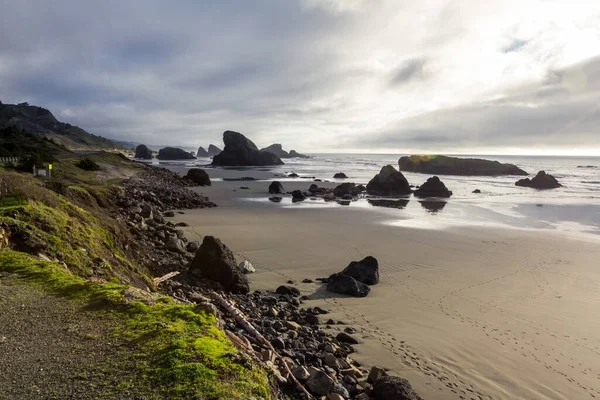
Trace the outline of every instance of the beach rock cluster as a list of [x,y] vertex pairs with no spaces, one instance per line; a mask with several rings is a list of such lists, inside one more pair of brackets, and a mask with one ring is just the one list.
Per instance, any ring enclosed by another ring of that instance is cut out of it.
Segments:
[[548,174],[544,171],[539,171],[537,175],[533,179],[528,178],[522,179],[516,182],[515,186],[528,187],[541,190],[546,189],[551,189],[561,187],[563,186],[558,182],[554,176]]
[[[224,298],[242,312],[248,321],[276,350],[280,358],[249,332],[237,320],[227,313],[221,313],[212,301],[202,294],[204,289],[180,280],[164,281],[164,289],[174,297],[185,302],[193,302],[216,315],[222,328],[235,335],[263,364],[278,369],[277,380],[286,399],[306,399],[305,395],[293,382],[282,363],[286,364],[292,374],[314,398],[371,400],[396,399],[421,400],[407,381],[401,378],[389,376],[385,370],[377,367],[366,368],[350,357],[355,351],[354,346],[360,343],[356,329],[342,321],[336,321],[328,317],[329,311],[318,307],[303,307],[308,300],[294,284],[281,285],[274,291],[257,291],[246,294],[220,293]],[[368,278],[373,279],[374,275],[369,273]]]
[[223,139],[225,146],[224,150],[217,155],[213,157],[212,165],[219,166],[256,166],[279,165],[284,164],[280,157],[270,152],[258,150],[257,146],[249,139],[239,132],[227,131],[223,135]]
[[199,249],[200,244],[196,242],[189,242],[179,228],[184,227],[184,223],[175,224],[167,219],[176,216],[175,210],[213,207],[217,206],[207,198],[189,189],[190,182],[167,169],[148,166],[145,171],[125,183],[123,189],[115,194],[115,202],[118,206],[115,217],[126,225],[131,233],[133,241],[129,251],[134,252],[134,258],[139,260],[141,265],[145,265],[157,276],[173,271],[182,271],[186,265],[194,259],[195,252]]

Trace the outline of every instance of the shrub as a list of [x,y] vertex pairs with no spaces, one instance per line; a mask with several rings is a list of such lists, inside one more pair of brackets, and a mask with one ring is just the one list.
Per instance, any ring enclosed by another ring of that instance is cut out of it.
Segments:
[[89,158],[84,158],[76,164],[78,167],[84,170],[89,171],[97,171],[101,169],[100,165],[99,165],[95,162]]

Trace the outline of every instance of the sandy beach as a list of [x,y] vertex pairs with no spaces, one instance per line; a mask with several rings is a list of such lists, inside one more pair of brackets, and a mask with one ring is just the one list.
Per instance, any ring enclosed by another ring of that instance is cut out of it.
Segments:
[[[194,189],[212,198],[220,207],[189,211],[177,218],[190,224],[187,234],[192,240],[209,234],[219,237],[242,259],[249,259],[258,271],[250,277],[253,289],[272,289],[292,279],[301,291],[312,298],[305,306],[321,306],[332,311],[328,317],[356,328],[362,341],[354,357],[361,363],[389,368],[391,372],[407,379],[425,399],[575,399],[600,398],[600,321],[597,317],[600,303],[600,271],[597,264],[600,254],[598,239],[553,231],[470,226],[427,230],[390,225],[391,213],[401,214],[400,210],[381,210],[323,204],[289,206],[267,202],[267,181],[220,181],[213,178],[256,177],[273,177],[268,171],[208,170],[214,186]],[[299,283],[306,278],[325,277],[368,255],[379,260],[381,281],[366,298],[352,298],[326,293],[318,283]],[[307,189],[311,181],[284,180],[285,190]],[[333,325],[332,332],[343,328],[347,325]]]

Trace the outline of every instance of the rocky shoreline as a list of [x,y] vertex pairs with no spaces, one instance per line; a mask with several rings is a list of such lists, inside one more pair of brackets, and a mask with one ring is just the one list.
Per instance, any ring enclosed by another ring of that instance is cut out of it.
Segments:
[[[360,344],[353,327],[327,317],[328,310],[309,306],[309,298],[301,295],[294,282],[284,282],[272,291],[256,291],[251,293],[239,287],[248,287],[244,271],[236,265],[228,248],[216,239],[206,236],[203,245],[188,240],[181,229],[182,223],[176,224],[169,219],[184,209],[213,207],[217,206],[188,187],[194,183],[164,169],[149,166],[146,171],[127,182],[119,196],[118,218],[126,223],[144,254],[139,255],[157,277],[176,271],[179,275],[160,284],[158,289],[183,303],[195,303],[216,316],[222,329],[235,336],[241,350],[273,370],[283,399],[307,399],[306,389],[312,398],[323,398],[329,400],[360,399],[421,399],[412,389],[407,381],[398,377],[388,377],[385,370],[375,367],[368,369],[351,358],[355,345]],[[221,308],[210,296],[215,291],[244,315],[245,319],[265,338],[276,351],[272,351],[232,315]],[[361,279],[354,266],[339,274],[365,286],[353,278]],[[333,327],[344,328],[335,337],[326,331]],[[211,275],[205,270],[215,264],[218,273]],[[376,283],[372,270],[369,279],[370,284]],[[203,258],[202,263],[196,263],[194,258]],[[233,280],[237,286],[224,284]],[[294,377],[286,374],[289,368]]]

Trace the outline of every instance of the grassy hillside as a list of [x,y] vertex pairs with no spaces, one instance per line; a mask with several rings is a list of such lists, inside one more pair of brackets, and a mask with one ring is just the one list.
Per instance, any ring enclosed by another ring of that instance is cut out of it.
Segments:
[[[6,288],[0,280],[0,308],[21,321],[3,320],[6,329],[12,329],[11,334],[37,340],[36,332],[48,329],[41,321],[19,314],[20,306],[37,310],[41,291],[50,295],[51,311],[58,316],[49,323],[67,325],[55,327],[58,332],[70,332],[72,323],[83,324],[90,332],[69,338],[84,358],[100,356],[96,366],[81,366],[77,378],[68,378],[64,364],[66,355],[52,346],[42,347],[46,371],[57,376],[41,389],[51,398],[65,398],[77,393],[87,393],[75,398],[258,399],[272,399],[268,375],[265,369],[237,350],[216,324],[215,317],[200,305],[181,304],[156,293],[150,271],[139,263],[134,250],[136,243],[126,225],[112,216],[116,208],[115,195],[121,188],[123,180],[147,168],[117,154],[101,153],[85,157],[101,168],[97,171],[86,171],[77,166],[84,157],[73,155],[55,160],[53,179],[38,179],[27,173],[0,170],[0,278],[15,280],[11,294],[2,293]],[[37,378],[10,376],[10,372],[3,379],[24,381],[19,387],[11,386],[11,390],[28,390],[38,384]],[[27,370],[26,360],[19,356],[10,359],[9,371]],[[69,316],[66,323],[60,321],[63,309]],[[29,333],[17,329],[24,324],[29,327]]]

